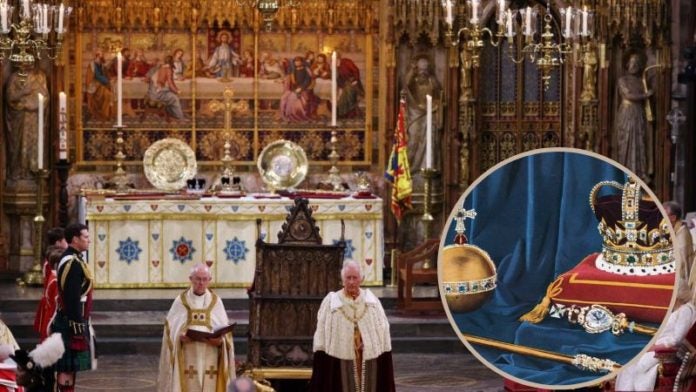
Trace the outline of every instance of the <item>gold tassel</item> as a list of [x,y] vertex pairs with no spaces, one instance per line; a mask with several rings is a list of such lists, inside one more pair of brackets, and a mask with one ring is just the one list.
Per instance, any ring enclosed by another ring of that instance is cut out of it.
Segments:
[[541,322],[545,318],[549,311],[551,300],[557,296],[562,292],[561,285],[565,275],[561,275],[547,287],[546,295],[543,298],[540,303],[535,306],[531,311],[521,316],[518,320],[524,322],[537,323]]

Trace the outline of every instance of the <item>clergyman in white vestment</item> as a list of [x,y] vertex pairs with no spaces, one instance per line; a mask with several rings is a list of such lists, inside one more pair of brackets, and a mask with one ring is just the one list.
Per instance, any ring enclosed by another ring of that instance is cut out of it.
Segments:
[[230,381],[235,378],[234,348],[231,332],[216,338],[210,338],[200,341],[195,341],[185,336],[188,329],[210,332],[230,324],[221,299],[208,288],[211,278],[209,268],[203,264],[197,264],[192,268],[190,277],[191,287],[179,295],[175,300],[166,318],[161,352],[158,383],[158,391],[163,392],[225,392]]

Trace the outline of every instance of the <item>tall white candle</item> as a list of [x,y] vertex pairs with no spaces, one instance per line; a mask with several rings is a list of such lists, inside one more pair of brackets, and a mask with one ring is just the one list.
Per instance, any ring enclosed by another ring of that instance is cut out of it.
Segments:
[[59,95],[59,160],[67,160],[67,97],[65,92],[60,92]]
[[123,126],[122,119],[123,110],[122,105],[122,55],[120,51],[117,55],[117,126]]
[[425,166],[428,170],[432,168],[432,95],[426,95],[426,153]]
[[0,6],[0,28],[3,32],[7,31],[8,18],[7,17],[7,4],[5,3],[1,3]]
[[58,25],[57,32],[58,34],[62,34],[64,29],[63,30],[64,16],[65,9],[63,3],[61,3],[58,9]]
[[44,128],[44,96],[40,93],[38,93],[38,112],[37,149],[37,169],[43,169],[43,160]]
[[513,14],[512,12],[509,8],[506,12],[506,17],[507,37],[511,39],[514,35],[513,24]]
[[497,22],[500,26],[505,24],[506,6],[505,0],[499,0],[498,3],[498,18],[499,18]]
[[526,7],[525,20],[525,35],[527,36],[531,36],[532,34],[532,29],[531,22],[532,10],[530,6]]
[[47,34],[50,30],[49,31],[48,20],[48,4],[43,4],[42,7],[43,11],[42,16],[42,32],[43,34]]
[[28,19],[30,17],[29,0],[23,0],[22,5],[23,5],[22,14],[23,12],[23,17]]
[[565,10],[565,16],[566,32],[565,34],[566,38],[572,38],[572,8],[568,6]]
[[472,13],[470,21],[473,24],[478,24],[479,20],[478,15],[479,1],[481,0],[471,0],[472,2]]
[[337,123],[337,55],[334,50],[331,57],[331,126],[335,127]]
[[582,18],[582,35],[587,37],[588,33],[588,15],[587,6],[583,7]]
[[446,12],[445,19],[446,24],[451,27],[453,23],[453,7],[452,0],[446,0],[445,4],[445,8]]

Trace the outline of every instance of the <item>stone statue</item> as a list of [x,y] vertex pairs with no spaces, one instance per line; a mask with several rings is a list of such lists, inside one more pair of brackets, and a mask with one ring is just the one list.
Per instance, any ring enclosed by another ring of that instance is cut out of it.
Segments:
[[442,88],[434,73],[434,68],[428,56],[419,54],[413,61],[409,70],[406,75],[406,91],[408,111],[408,157],[411,170],[413,174],[417,174],[420,169],[425,167],[426,131],[426,95],[432,95],[433,122],[432,126],[433,138],[433,164],[435,169],[439,167],[437,162],[439,147],[439,133],[441,117]]
[[[13,72],[7,81],[5,94],[6,100],[5,108],[6,112],[6,146],[7,178],[12,181],[23,180],[33,180],[32,170],[37,169],[38,121],[38,92],[44,96],[44,143],[46,142],[48,125],[48,92],[46,76],[44,72],[36,68],[28,73],[26,81],[22,81],[17,71]],[[44,148],[44,153],[46,158],[47,148]],[[48,161],[44,159],[44,166]]]
[[617,144],[617,160],[644,180],[648,178],[648,161],[646,143],[648,124],[645,109],[645,100],[654,93],[650,90],[646,90],[640,76],[645,66],[645,56],[640,53],[632,53],[625,64],[627,73],[618,80],[618,90],[621,100],[616,117],[615,128]]

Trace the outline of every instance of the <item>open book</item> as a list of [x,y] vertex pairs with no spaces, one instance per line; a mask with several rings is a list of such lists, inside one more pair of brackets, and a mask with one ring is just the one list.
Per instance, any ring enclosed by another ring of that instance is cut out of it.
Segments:
[[190,329],[191,328],[187,329],[186,334],[187,337],[193,340],[200,341],[207,339],[213,338],[217,338],[232,331],[236,323],[231,323],[231,324],[218,328],[211,332],[202,331]]

